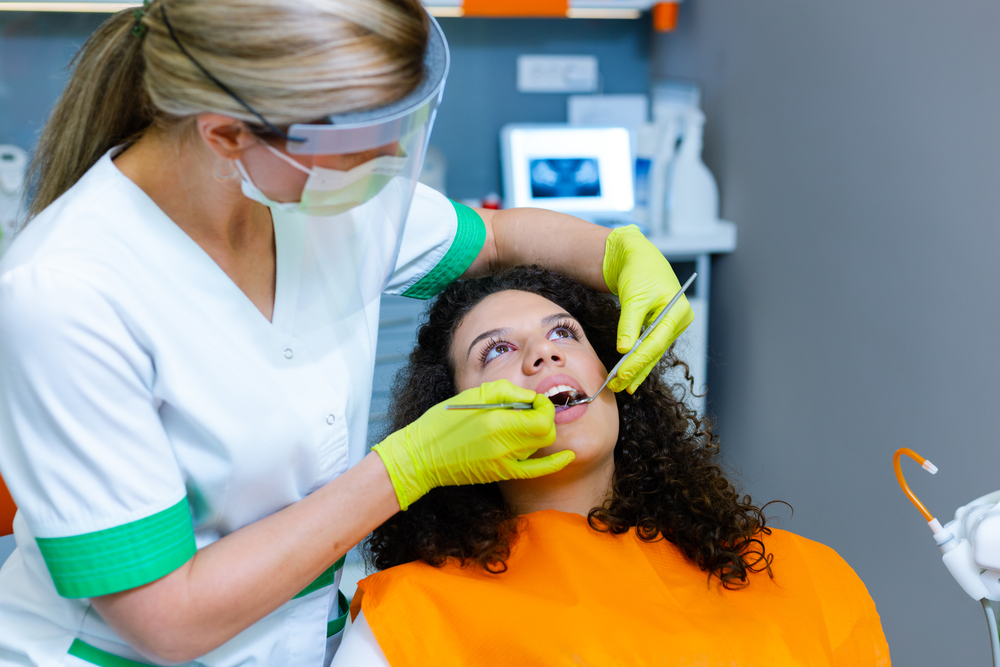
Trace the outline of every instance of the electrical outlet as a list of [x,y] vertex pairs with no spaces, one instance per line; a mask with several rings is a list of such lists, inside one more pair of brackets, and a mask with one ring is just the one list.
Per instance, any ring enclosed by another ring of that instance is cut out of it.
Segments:
[[593,56],[539,55],[520,55],[517,60],[517,88],[518,92],[537,93],[562,93],[595,92],[598,87],[598,58]]

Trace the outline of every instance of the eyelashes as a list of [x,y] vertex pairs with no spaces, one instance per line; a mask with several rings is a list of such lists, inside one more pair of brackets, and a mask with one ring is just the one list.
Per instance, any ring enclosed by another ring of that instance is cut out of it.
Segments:
[[562,320],[557,323],[553,330],[564,329],[570,332],[572,338],[579,341],[581,337],[579,326],[574,322],[570,320]]
[[480,354],[480,364],[484,366],[494,357],[489,356],[499,348],[510,346],[508,342],[502,339],[490,338],[487,342]]
[[[485,366],[491,361],[501,355],[506,353],[513,345],[507,340],[500,338],[490,338],[485,344],[479,356],[479,361],[481,366]],[[548,336],[550,340],[564,339],[581,340],[580,328],[576,323],[570,320],[561,320],[549,331]],[[568,335],[557,335],[553,339],[553,335],[561,333],[559,332],[563,332]]]

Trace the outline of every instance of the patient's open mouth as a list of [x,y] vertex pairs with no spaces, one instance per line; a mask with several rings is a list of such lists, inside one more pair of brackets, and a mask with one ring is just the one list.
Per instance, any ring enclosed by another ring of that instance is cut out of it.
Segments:
[[584,394],[571,386],[561,384],[553,387],[546,391],[544,395],[549,398],[555,406],[557,413],[569,408],[569,402],[588,397]]

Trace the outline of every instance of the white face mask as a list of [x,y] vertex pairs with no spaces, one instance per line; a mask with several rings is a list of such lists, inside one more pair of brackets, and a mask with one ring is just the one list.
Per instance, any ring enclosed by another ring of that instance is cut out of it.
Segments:
[[264,142],[265,147],[276,156],[301,171],[309,175],[299,202],[276,202],[267,197],[252,181],[241,161],[237,159],[235,163],[242,177],[241,189],[247,197],[279,211],[304,213],[311,216],[334,216],[356,207],[368,201],[376,195],[395,177],[402,171],[407,161],[406,157],[381,156],[360,165],[348,171],[342,171],[318,167],[308,168]]

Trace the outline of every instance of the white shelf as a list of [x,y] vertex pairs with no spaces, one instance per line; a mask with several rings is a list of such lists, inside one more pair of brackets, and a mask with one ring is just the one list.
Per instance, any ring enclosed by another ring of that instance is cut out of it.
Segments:
[[736,225],[728,221],[720,221],[700,234],[676,234],[657,236],[650,236],[649,239],[666,257],[674,259],[681,258],[693,258],[701,255],[731,253],[736,249],[737,239]]

